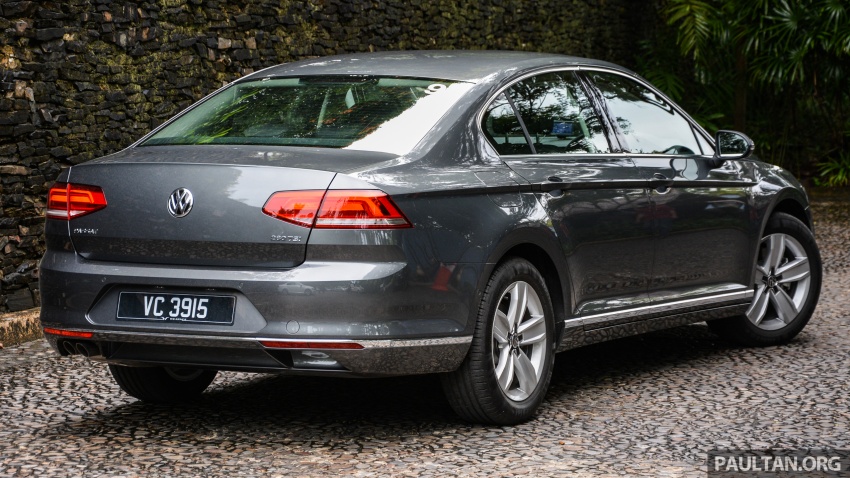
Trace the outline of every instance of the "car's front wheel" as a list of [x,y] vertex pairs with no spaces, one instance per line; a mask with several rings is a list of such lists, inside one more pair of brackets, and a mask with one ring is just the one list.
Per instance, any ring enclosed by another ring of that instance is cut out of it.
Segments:
[[156,403],[171,403],[187,401],[197,397],[210,385],[216,376],[217,371],[191,368],[175,367],[132,367],[113,364],[109,364],[110,372],[120,388],[130,395],[142,401]]
[[523,259],[515,258],[505,262],[496,269],[488,283],[480,305],[472,344],[466,359],[458,370],[443,376],[443,388],[452,407],[462,418],[475,422],[500,425],[516,424],[531,419],[544,397],[551,378],[554,352],[554,315],[550,296],[543,277],[531,263]]
[[782,213],[776,213],[770,218],[760,245],[754,273],[754,296],[749,308],[743,316],[707,322],[709,327],[721,336],[746,345],[778,345],[792,340],[803,328],[812,316],[819,296],[822,274],[820,254],[811,230],[795,217]]

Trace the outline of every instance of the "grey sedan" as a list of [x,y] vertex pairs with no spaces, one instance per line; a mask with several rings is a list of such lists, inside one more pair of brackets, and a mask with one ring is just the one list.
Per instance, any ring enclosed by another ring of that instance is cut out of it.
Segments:
[[812,316],[820,291],[821,265],[805,191],[789,172],[755,159],[753,142],[741,132],[721,131],[712,137],[661,92],[630,71],[605,62],[539,53],[438,51],[345,55],[280,65],[253,73],[215,92],[121,152],[64,170],[49,192],[46,227],[47,251],[40,266],[41,319],[47,339],[60,355],[80,354],[105,362],[122,390],[151,403],[185,400],[201,394],[220,370],[337,376],[375,376],[440,373],[448,401],[461,417],[482,423],[515,424],[531,418],[546,395],[556,352],[595,342],[701,321],[725,337],[752,345],[782,344],[794,338]]

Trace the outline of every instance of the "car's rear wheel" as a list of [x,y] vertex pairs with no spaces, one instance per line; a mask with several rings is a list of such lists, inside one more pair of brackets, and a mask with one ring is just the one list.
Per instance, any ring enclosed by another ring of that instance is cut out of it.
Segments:
[[462,418],[475,422],[500,425],[516,424],[531,419],[544,397],[551,378],[554,352],[554,314],[549,293],[543,277],[531,263],[523,259],[513,258],[500,265],[489,280],[480,305],[472,345],[465,360],[458,370],[443,376],[443,388],[452,407]]
[[819,296],[822,275],[820,254],[812,233],[804,224],[795,217],[782,213],[776,213],[770,218],[760,245],[754,273],[754,298],[746,313],[742,316],[708,322],[709,327],[721,336],[746,345],[775,345],[789,342],[802,330],[812,316]]
[[191,368],[175,367],[134,367],[109,364],[110,372],[120,388],[130,395],[143,401],[157,403],[170,403],[187,401],[197,397],[211,384],[217,373],[216,371]]

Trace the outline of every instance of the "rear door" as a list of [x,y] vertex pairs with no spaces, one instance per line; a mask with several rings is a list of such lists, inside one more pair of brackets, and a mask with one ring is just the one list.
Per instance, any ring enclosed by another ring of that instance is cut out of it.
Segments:
[[649,206],[646,190],[646,181],[630,159],[616,152],[608,140],[607,127],[593,107],[575,74],[571,70],[538,74],[515,83],[496,99],[485,112],[482,124],[485,134],[508,165],[532,185],[547,213],[568,264],[572,281],[574,316],[602,314],[647,303],[647,285],[652,262],[653,232],[646,210]]
[[597,88],[602,104],[617,133],[619,141],[650,185],[651,208],[647,212],[653,220],[657,243],[650,284],[650,295],[655,303],[715,295],[721,301],[745,289],[751,268],[753,224],[751,220],[750,188],[754,184],[737,162],[716,163],[713,157],[714,151],[705,137],[670,101],[643,83],[614,72],[590,71],[585,74]]

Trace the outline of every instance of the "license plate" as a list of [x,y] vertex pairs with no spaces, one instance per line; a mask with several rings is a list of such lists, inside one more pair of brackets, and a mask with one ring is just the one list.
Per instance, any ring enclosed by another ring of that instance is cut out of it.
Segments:
[[187,322],[194,323],[209,323],[225,325],[232,325],[234,319],[235,297],[229,296],[182,294],[165,294],[129,292],[120,292],[119,297],[117,315],[118,320],[145,320]]

